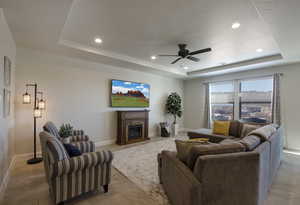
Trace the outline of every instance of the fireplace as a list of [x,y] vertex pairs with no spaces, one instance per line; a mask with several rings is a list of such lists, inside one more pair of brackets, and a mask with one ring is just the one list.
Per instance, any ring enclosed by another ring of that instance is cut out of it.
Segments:
[[142,138],[143,136],[143,124],[139,124],[135,125],[128,125],[127,129],[128,131],[127,130],[127,135],[128,141],[132,140],[136,140]]
[[117,144],[122,145],[148,140],[148,110],[136,110],[134,111],[117,111],[118,115],[118,121],[117,140]]

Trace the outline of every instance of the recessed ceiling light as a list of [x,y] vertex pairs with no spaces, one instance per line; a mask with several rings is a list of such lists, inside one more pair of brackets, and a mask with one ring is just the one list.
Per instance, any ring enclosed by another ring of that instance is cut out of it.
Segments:
[[258,48],[257,50],[256,48],[256,52],[263,52],[263,49],[262,48]]
[[98,44],[101,44],[102,43],[102,39],[98,37],[96,37],[95,39],[94,37],[94,42]]
[[152,61],[153,60],[157,59],[157,57],[155,56],[151,56]]
[[190,68],[186,66],[184,66],[184,67],[182,68],[186,70]]
[[232,25],[232,29],[238,29],[240,27],[240,23],[238,22],[234,22]]

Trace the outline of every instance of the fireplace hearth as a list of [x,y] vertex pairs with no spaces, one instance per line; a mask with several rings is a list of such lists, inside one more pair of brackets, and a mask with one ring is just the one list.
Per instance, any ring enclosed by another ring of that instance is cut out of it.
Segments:
[[117,111],[118,117],[118,121],[117,140],[116,144],[122,145],[148,140],[148,126],[149,114],[148,116],[149,111],[147,110],[133,110],[135,111],[129,110],[131,111]]

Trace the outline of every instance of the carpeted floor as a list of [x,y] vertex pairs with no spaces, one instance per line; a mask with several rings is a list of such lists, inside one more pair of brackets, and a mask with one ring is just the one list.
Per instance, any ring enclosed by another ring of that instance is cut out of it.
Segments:
[[[161,205],[165,205],[169,204],[166,196],[159,182],[158,175],[158,171],[157,154],[164,150],[176,151],[176,147],[174,142],[175,138],[166,138],[166,139],[144,144],[121,150],[114,152],[113,166],[121,172],[126,176],[138,186],[151,196],[157,203]],[[183,139],[188,137],[177,137]]]

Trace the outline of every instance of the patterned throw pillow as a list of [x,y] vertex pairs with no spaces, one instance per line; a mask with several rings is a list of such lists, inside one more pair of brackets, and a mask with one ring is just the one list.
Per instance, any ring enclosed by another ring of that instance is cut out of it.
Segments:
[[223,135],[225,136],[229,136],[230,122],[231,121],[214,121],[213,128],[213,134]]

